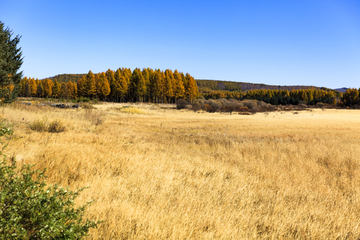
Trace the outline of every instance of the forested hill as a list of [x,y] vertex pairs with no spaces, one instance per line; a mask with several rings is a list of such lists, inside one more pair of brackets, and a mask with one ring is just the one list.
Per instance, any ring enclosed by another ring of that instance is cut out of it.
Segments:
[[[234,91],[241,92],[239,91],[258,90],[264,89],[269,90],[289,90],[289,91],[293,90],[306,89],[329,90],[329,89],[311,86],[282,86],[274,85],[258,84],[252,83],[238,82],[218,80],[214,80],[196,79],[196,82],[200,93],[208,93],[214,91]],[[76,82],[81,78],[87,74],[60,74],[50,78],[52,81],[56,80],[60,83],[64,82],[66,83],[71,81]]]
[[329,89],[311,86],[282,86],[274,85],[258,84],[252,83],[236,82],[216,80],[204,80],[196,79],[196,80],[198,87],[200,93],[208,93],[212,91],[217,91],[221,90],[228,91],[237,91],[260,90],[287,90],[292,91],[290,90],[309,89],[314,89],[321,90],[319,89],[329,90]]
[[84,74],[60,74],[53,77],[50,77],[48,78],[54,81],[57,80],[57,82],[61,83],[64,82],[66,83],[72,81],[76,83],[79,79],[86,75],[86,73]]

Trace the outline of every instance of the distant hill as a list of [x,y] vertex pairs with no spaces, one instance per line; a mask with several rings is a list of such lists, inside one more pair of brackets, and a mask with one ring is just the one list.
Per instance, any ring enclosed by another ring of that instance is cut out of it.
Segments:
[[[320,90],[321,89],[328,90],[332,90],[327,88],[322,87],[308,86],[296,85],[298,86],[291,86],[271,85],[250,83],[218,80],[199,79],[195,79],[200,93],[208,93],[214,91],[238,91],[236,92],[244,91],[265,89],[274,90],[289,90],[307,89],[311,88]],[[59,82],[67,82],[71,81],[76,82],[86,74],[60,74],[49,78],[54,81],[55,79]],[[339,88],[334,90],[341,92],[345,92],[347,88]]]
[[50,77],[48,78],[54,81],[57,80],[59,83],[64,82],[69,82],[71,81],[76,82],[85,75],[88,75],[86,74],[61,74],[57,75],[53,77]]
[[268,90],[287,90],[292,91],[290,90],[309,89],[316,89],[321,90],[319,89],[329,90],[331,90],[323,87],[307,86],[298,85],[294,86],[288,86],[272,85],[260,84],[240,82],[236,82],[216,80],[209,80],[197,79],[196,81],[200,92],[203,93],[214,91],[224,90],[227,91],[238,91],[261,90],[261,89]]
[[343,93],[347,91],[345,90],[349,89],[344,87],[342,88],[333,89],[340,92],[344,92]]

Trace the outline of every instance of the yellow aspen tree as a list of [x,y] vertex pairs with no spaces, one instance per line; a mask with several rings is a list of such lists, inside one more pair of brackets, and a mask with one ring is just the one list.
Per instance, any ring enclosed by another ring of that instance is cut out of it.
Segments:
[[53,92],[52,96],[55,98],[59,98],[60,96],[61,84],[55,79],[53,87]]
[[127,95],[128,91],[128,83],[126,79],[123,75],[120,68],[115,72],[115,95],[117,99],[118,102],[119,100],[118,98],[120,97],[121,102],[126,95]]
[[68,98],[67,84],[63,82],[61,84],[60,90],[60,94],[61,98]]
[[106,98],[110,93],[110,86],[106,77],[106,74],[103,72],[98,75],[97,80],[96,86],[97,92],[98,97],[102,100],[105,100]]
[[185,90],[186,97],[191,101],[193,101],[194,98],[198,97],[199,94],[197,85],[196,84],[195,80],[190,74],[186,73],[186,76],[185,76],[187,84]]
[[43,81],[39,81],[37,85],[37,96],[39,97],[43,97],[44,95]]
[[170,102],[171,98],[174,96],[173,92],[173,88],[172,84],[173,80],[173,75],[168,68],[167,70],[166,68],[165,72],[164,87],[165,102]]
[[83,94],[87,97],[93,98],[96,94],[95,77],[95,76],[90,70],[86,76],[86,82],[85,80],[83,91],[84,91]]
[[87,77],[84,75],[80,80],[79,78],[77,85],[78,93],[79,97],[85,97],[87,96],[86,85]]
[[20,96],[25,96],[25,94],[26,84],[28,79],[29,78],[25,77],[21,79],[20,84]]
[[31,96],[35,97],[36,96],[37,86],[36,82],[34,78],[31,78],[30,81],[30,86]]
[[176,99],[180,99],[184,97],[185,90],[181,75],[178,71],[179,70],[175,70],[174,73],[174,84],[175,82],[174,94]]
[[106,77],[108,82],[110,86],[110,92],[109,96],[111,100],[111,101],[115,101],[116,97],[116,92],[115,79],[115,75],[114,71],[113,71],[110,69],[109,68],[106,72]]
[[150,77],[148,69],[144,68],[143,67],[142,74],[144,79],[145,85],[145,89],[143,95],[144,100],[146,97],[146,101],[149,101],[150,97],[149,99],[149,88],[148,88],[150,80]]
[[52,92],[53,82],[49,79],[45,79],[44,81],[43,79],[43,84],[44,96],[47,97],[52,97]]

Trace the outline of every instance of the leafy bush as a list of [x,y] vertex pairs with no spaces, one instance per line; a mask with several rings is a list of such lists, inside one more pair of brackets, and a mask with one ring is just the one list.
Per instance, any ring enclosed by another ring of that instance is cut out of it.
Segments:
[[[100,222],[82,219],[86,208],[90,205],[90,201],[85,205],[78,208],[74,208],[74,200],[84,188],[73,191],[56,186],[58,185],[47,186],[44,180],[46,178],[43,171],[36,170],[32,169],[33,166],[24,164],[20,169],[16,168],[16,160],[12,157],[10,165],[6,163],[6,157],[0,150],[0,155],[4,156],[0,162],[0,233],[1,239],[80,239],[86,235],[91,228],[95,228]],[[0,127],[4,136],[12,134],[12,131],[2,123]]]
[[0,235],[6,239],[80,239],[87,234],[90,228],[96,227],[99,222],[97,222],[87,220],[83,222],[83,217],[85,209],[90,203],[76,209],[74,207],[74,200],[84,188],[74,192],[67,189],[59,188],[57,185],[46,187],[44,172],[33,170],[31,165],[25,165],[19,170],[15,167],[15,162],[11,165],[7,165],[4,160],[0,162],[0,210]]
[[12,130],[9,126],[6,125],[2,122],[0,126],[0,137],[3,136],[12,135],[13,131]]
[[92,101],[88,98],[80,97],[78,100],[78,102],[89,102]]

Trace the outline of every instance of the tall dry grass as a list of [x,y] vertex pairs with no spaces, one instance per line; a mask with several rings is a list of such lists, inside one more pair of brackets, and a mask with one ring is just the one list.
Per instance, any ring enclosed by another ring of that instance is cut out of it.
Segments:
[[[358,239],[360,235],[360,171],[360,111],[352,110],[303,111],[296,114],[286,112],[261,113],[249,116],[217,114],[162,109],[154,105],[135,105],[141,110],[140,114],[131,114],[116,110],[125,104],[105,104],[97,106],[97,110],[70,110],[18,105],[2,107],[0,111],[1,116],[13,124],[15,136],[6,150],[8,155],[16,155],[19,164],[26,163],[36,164],[36,168],[47,168],[48,181],[72,188],[91,186],[78,197],[79,205],[95,198],[94,204],[88,209],[86,217],[106,221],[98,228],[91,231],[89,239],[246,239],[265,238]],[[47,118],[49,122],[59,118],[67,129],[64,133],[34,132],[29,126],[34,121]]]

